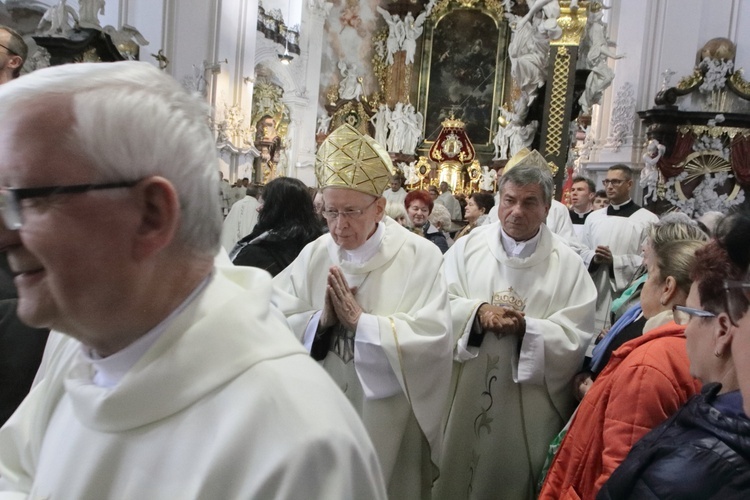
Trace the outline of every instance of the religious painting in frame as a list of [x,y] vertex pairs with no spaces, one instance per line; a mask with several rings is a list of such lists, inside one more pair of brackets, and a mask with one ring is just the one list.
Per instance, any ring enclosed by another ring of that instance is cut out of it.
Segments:
[[496,11],[483,8],[464,8],[459,5],[433,14],[426,24],[422,55],[418,99],[418,106],[424,117],[424,135],[426,145],[435,141],[441,129],[441,122],[452,115],[464,121],[467,133],[473,144],[481,149],[490,148],[498,114],[498,106],[502,104],[505,90],[507,53],[509,30],[500,8]]

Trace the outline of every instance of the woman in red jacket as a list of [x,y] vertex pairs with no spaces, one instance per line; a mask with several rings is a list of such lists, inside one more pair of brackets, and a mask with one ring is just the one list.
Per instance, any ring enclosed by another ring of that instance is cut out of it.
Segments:
[[643,335],[626,343],[615,351],[606,367],[600,374],[583,399],[552,463],[540,494],[540,498],[549,499],[579,498],[592,499],[617,466],[624,460],[633,444],[651,429],[665,420],[691,396],[699,391],[701,384],[690,375],[683,326],[676,325],[671,319],[673,305],[684,305],[691,286],[689,275],[695,252],[704,243],[690,240],[670,242],[654,249],[649,261],[648,278],[641,293],[641,303],[644,315],[648,318]]

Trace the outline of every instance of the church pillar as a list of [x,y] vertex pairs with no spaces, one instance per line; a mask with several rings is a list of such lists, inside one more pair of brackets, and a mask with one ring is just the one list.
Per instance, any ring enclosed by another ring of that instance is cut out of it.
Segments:
[[574,97],[573,92],[577,59],[580,42],[586,25],[588,2],[580,1],[577,9],[570,9],[570,1],[560,1],[561,12],[558,21],[562,34],[561,38],[550,41],[550,55],[548,61],[544,110],[545,119],[542,124],[540,147],[540,151],[549,163],[553,163],[557,197],[561,197],[570,140],[570,125]]

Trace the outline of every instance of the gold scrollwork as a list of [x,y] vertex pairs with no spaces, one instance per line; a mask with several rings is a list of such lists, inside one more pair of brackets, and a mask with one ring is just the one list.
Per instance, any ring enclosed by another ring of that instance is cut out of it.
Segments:
[[750,95],[750,82],[749,82],[743,78],[741,70],[737,70],[729,77],[729,81],[737,91],[745,95]]
[[439,0],[433,9],[429,18],[438,19],[445,13],[454,8],[477,8],[482,6],[499,17],[502,17],[504,10],[502,1],[498,0]]
[[587,23],[587,15],[586,6],[581,4],[574,10],[570,8],[570,2],[561,2],[560,11],[560,15],[558,19],[558,24],[562,31],[562,35],[559,39],[550,41],[551,46],[568,45],[579,46]]
[[695,69],[691,75],[684,77],[678,82],[677,87],[678,89],[683,90],[691,89],[700,84],[703,79],[703,74],[700,69]]
[[568,74],[570,70],[570,52],[566,46],[559,46],[556,51],[550,104],[548,129],[545,148],[546,148],[545,155],[559,156],[562,142],[562,134],[564,126],[564,118],[565,106],[567,95],[567,88]]
[[678,128],[679,133],[683,135],[690,133],[700,136],[706,134],[712,137],[717,138],[723,135],[728,136],[730,140],[739,135],[750,135],[750,129],[733,127],[716,127],[718,126],[711,127],[703,125],[687,125]]

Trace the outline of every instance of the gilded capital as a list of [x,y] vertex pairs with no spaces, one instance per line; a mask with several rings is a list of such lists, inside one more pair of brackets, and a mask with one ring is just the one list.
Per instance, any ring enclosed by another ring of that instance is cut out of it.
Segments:
[[587,21],[588,9],[590,2],[584,1],[579,1],[576,9],[571,7],[571,2],[568,0],[562,0],[560,3],[560,15],[558,19],[558,24],[562,30],[562,35],[559,39],[549,41],[552,46],[558,45],[579,46],[584,33]]

